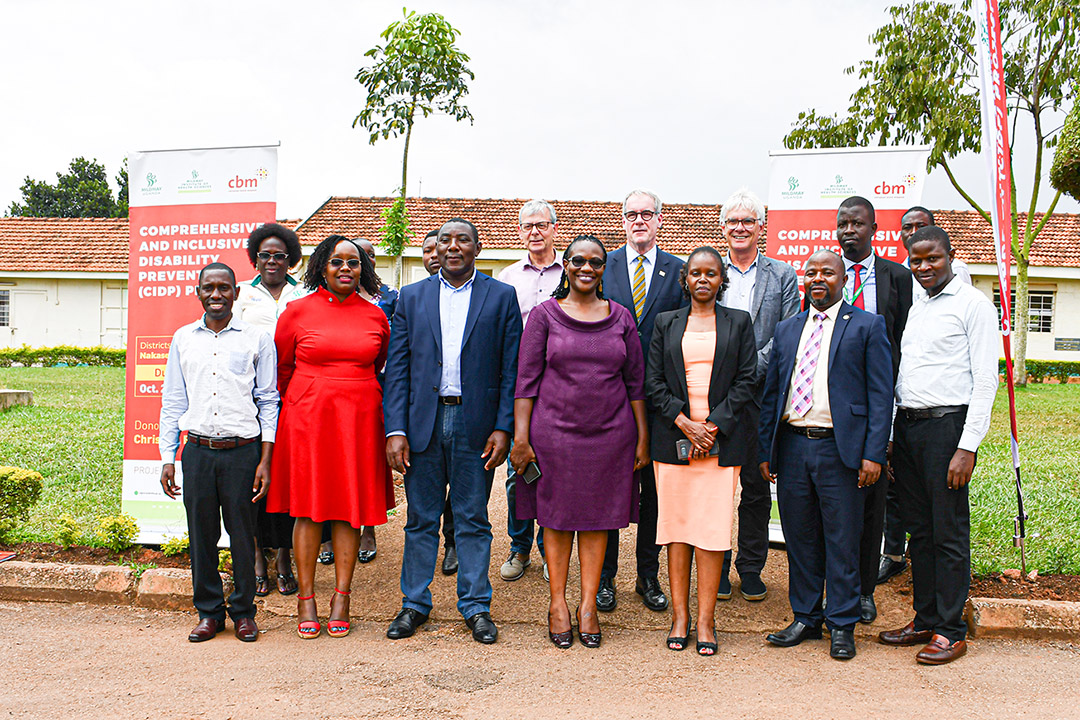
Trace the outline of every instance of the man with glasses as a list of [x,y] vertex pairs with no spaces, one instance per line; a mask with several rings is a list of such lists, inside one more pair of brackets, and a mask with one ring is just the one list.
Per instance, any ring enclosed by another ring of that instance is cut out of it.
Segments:
[[[561,263],[557,261],[554,244],[558,228],[555,209],[545,200],[531,200],[523,205],[519,212],[518,234],[528,253],[525,258],[503,269],[498,276],[498,280],[512,286],[516,290],[523,328],[532,309],[538,304],[549,298],[558,286],[562,273]],[[511,541],[509,556],[499,571],[503,581],[514,581],[522,577],[531,563],[530,554],[533,543],[533,520],[517,520],[515,513],[517,476],[509,463],[506,487],[508,506],[507,530]],[[538,527],[536,533],[536,547],[543,558],[543,528]],[[547,565],[544,561],[544,575],[547,580]]]
[[[791,265],[767,257],[759,252],[758,243],[764,231],[765,208],[760,199],[748,189],[737,190],[722,206],[720,216],[723,235],[728,245],[728,254],[725,260],[730,284],[719,300],[723,306],[749,312],[753,322],[757,351],[757,404],[748,405],[746,422],[756,425],[777,323],[798,313],[800,300],[796,272]],[[735,565],[741,580],[740,592],[747,601],[761,601],[767,596],[767,588],[760,578],[768,554],[768,527],[772,506],[771,489],[756,467],[757,447],[747,447],[749,462],[744,463],[740,478],[742,492],[739,506],[738,549]],[[718,596],[723,601],[731,598],[730,576],[731,550],[725,554]]]
[[[657,195],[647,190],[638,189],[630,192],[623,201],[622,212],[626,244],[609,254],[602,282],[605,297],[628,308],[636,319],[644,357],[646,361],[657,314],[687,305],[678,277],[684,263],[676,257],[659,249],[657,245],[657,236],[662,224],[661,201]],[[657,497],[653,469],[650,463],[638,473],[641,487],[640,508],[636,542],[637,579],[635,589],[649,609],[660,612],[667,608],[668,601],[657,579],[660,547],[656,545]],[[618,531],[609,531],[608,540],[597,599],[597,609],[604,612],[613,612],[617,603],[614,579],[617,572],[619,544]]]

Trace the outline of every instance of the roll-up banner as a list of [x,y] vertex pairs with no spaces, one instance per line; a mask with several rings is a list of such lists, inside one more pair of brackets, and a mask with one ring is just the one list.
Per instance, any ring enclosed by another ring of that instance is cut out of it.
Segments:
[[[908,255],[900,239],[900,221],[905,210],[921,203],[930,148],[926,146],[843,148],[771,151],[768,202],[766,256],[792,264],[801,280],[805,261],[821,248],[841,252],[836,239],[836,218],[840,204],[850,196],[862,196],[874,206],[877,231],[873,243],[874,251],[883,258],[902,263]],[[774,485],[769,540],[783,543]]]
[[[196,293],[199,270],[210,262],[226,262],[241,278],[251,274],[245,243],[249,233],[261,224],[274,221],[276,209],[277,146],[245,147],[137,152],[129,156],[130,178],[128,312],[123,458],[122,511],[135,517],[140,529],[138,543],[158,543],[187,531],[183,503],[166,496],[160,487],[161,461],[158,446],[158,427],[162,386],[171,338],[176,329],[201,317],[203,311]],[[178,458],[176,469],[177,482],[182,485],[182,461]]]

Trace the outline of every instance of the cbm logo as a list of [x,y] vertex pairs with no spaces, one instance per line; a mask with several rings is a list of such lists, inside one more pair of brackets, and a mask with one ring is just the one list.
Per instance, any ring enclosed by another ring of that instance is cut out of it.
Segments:
[[238,175],[228,181],[228,187],[231,189],[256,189],[258,186],[258,178],[242,178]]
[[874,193],[879,196],[904,196],[907,188],[905,184],[890,184],[884,181],[882,181],[874,187]]

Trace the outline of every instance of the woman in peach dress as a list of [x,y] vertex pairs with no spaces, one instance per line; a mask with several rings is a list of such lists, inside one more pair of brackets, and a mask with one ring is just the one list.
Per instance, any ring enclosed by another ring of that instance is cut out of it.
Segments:
[[697,653],[710,656],[717,650],[713,615],[725,550],[730,550],[734,500],[741,464],[756,460],[745,456],[756,428],[747,421],[745,410],[754,400],[756,349],[750,314],[717,304],[727,282],[726,268],[720,254],[709,246],[693,250],[680,276],[691,306],[658,315],[647,361],[646,393],[654,411],[651,432],[651,456],[654,462],[658,497],[657,544],[667,546],[673,625],[666,642],[669,650],[685,649],[691,632],[689,597],[691,562],[697,557],[698,576]]

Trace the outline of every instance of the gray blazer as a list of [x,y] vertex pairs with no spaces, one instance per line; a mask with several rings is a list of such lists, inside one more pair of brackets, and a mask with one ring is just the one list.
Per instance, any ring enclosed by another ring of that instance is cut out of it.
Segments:
[[759,252],[757,262],[757,272],[750,310],[757,350],[757,383],[760,387],[764,379],[769,362],[776,326],[779,322],[797,314],[800,309],[800,298],[797,275],[793,267],[786,263],[769,258]]

